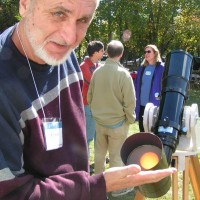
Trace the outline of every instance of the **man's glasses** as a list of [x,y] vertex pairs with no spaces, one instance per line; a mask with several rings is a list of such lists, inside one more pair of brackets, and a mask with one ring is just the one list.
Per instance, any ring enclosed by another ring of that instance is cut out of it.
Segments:
[[144,54],[153,52],[150,50],[146,50],[148,51],[144,51]]

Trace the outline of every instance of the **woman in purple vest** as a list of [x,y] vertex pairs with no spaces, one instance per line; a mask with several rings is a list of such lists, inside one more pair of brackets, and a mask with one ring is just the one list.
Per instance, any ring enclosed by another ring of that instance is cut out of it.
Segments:
[[160,54],[158,49],[157,46],[150,44],[145,47],[144,55],[144,59],[141,65],[138,70],[136,79],[134,81],[136,93],[136,120],[139,121],[139,126],[140,132],[144,132],[143,121],[143,117],[144,111],[146,104],[150,102],[154,104],[155,106],[159,106],[160,100],[156,98],[156,94],[160,94],[162,85],[161,86],[162,77],[164,69],[164,65],[162,62]]

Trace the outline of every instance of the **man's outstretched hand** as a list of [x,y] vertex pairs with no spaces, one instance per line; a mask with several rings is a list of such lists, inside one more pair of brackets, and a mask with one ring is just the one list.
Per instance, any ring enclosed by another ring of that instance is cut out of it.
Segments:
[[106,184],[106,188],[107,192],[109,192],[122,189],[127,188],[133,187],[145,184],[157,182],[166,177],[172,174],[177,171],[176,168],[169,168],[160,170],[148,171],[141,171],[141,170],[140,166],[136,165],[130,165],[128,166],[111,168],[105,171],[104,174]]

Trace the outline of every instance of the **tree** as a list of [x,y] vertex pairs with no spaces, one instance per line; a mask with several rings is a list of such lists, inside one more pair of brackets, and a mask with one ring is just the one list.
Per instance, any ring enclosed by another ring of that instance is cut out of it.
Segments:
[[[176,49],[182,49],[188,51],[193,55],[200,56],[200,7],[199,0],[133,0],[101,0],[100,5],[83,41],[76,50],[77,57],[81,63],[86,53],[86,48],[89,41],[94,40],[99,40],[103,42],[105,46],[110,40],[115,39],[121,40],[123,42],[125,49],[123,60],[135,60],[143,55],[144,47],[148,44],[152,43],[158,46],[162,56],[164,56],[170,51]],[[14,24],[19,20],[18,7],[19,0],[0,0],[0,32],[1,32],[8,27]],[[128,40],[123,38],[124,31],[128,31],[131,36]]]
[[[124,60],[133,60],[140,57],[143,55],[144,47],[148,44],[152,43],[157,45],[160,50],[161,55],[165,56],[170,51],[176,49],[182,49],[190,52],[194,55],[200,55],[200,45],[200,5],[197,0],[139,0],[102,0],[98,9],[95,17],[88,31],[85,39],[80,47],[79,52],[83,52],[88,42],[95,39],[101,40],[105,45],[112,39],[118,39],[124,42],[125,50]],[[131,38],[125,42],[122,37],[125,30],[129,30],[131,33]]]
[[18,7],[19,1],[17,0],[0,0],[0,33],[8,27],[14,24],[18,21],[19,17],[18,11]]

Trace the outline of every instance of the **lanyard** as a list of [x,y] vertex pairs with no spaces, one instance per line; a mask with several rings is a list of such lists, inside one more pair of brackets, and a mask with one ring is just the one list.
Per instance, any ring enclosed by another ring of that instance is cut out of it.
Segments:
[[[33,81],[37,95],[40,103],[43,114],[44,119],[46,119],[45,113],[44,110],[42,103],[41,98],[39,94],[35,80],[31,66],[26,52],[23,44],[19,35],[18,28],[19,23],[18,23],[16,28],[17,32],[17,35],[23,50],[26,58],[27,60],[28,65],[30,70]],[[59,115],[61,121],[61,110],[60,95],[60,65],[58,65],[58,86],[59,102]]]

